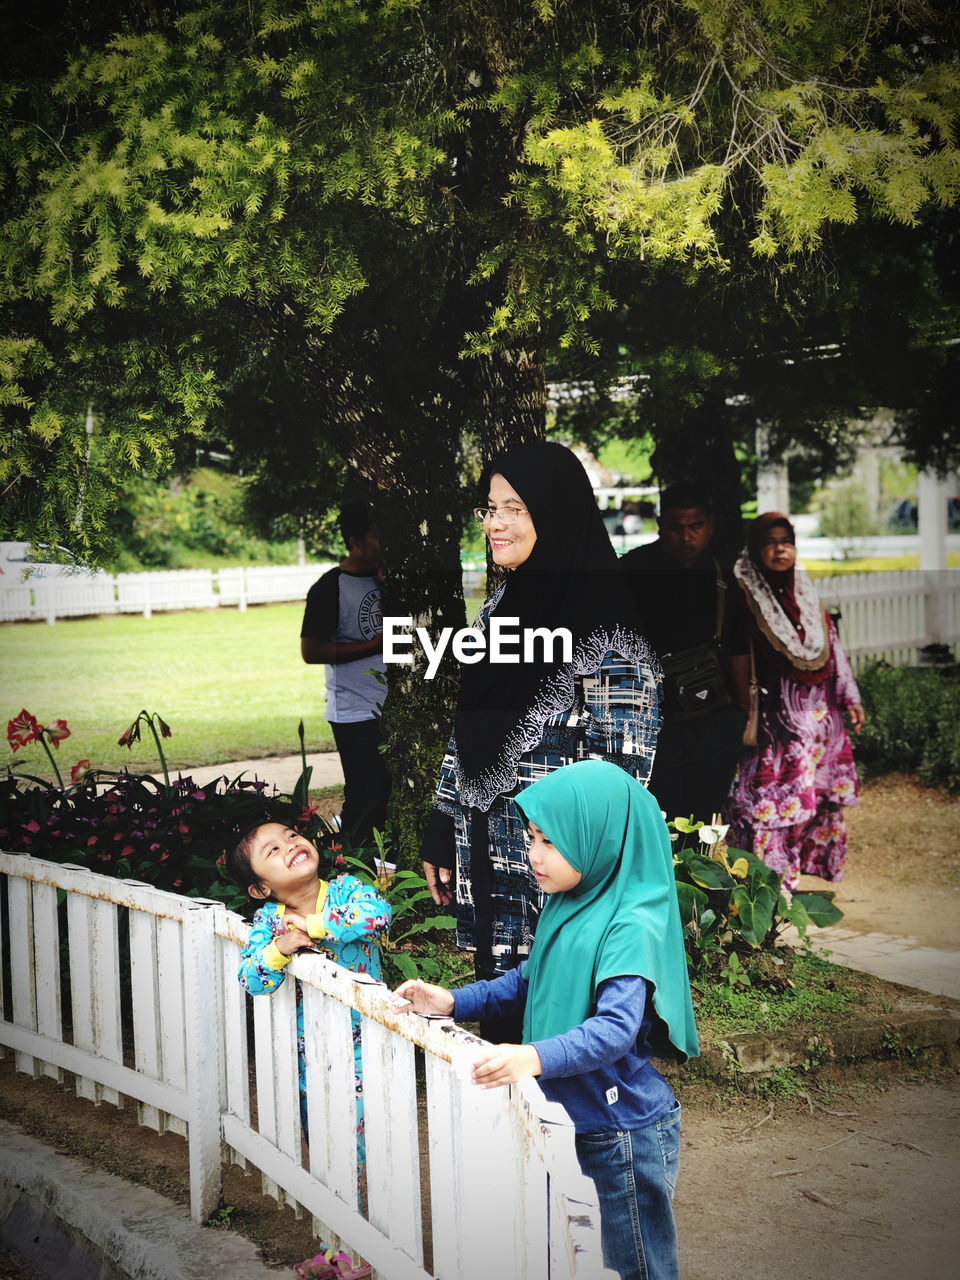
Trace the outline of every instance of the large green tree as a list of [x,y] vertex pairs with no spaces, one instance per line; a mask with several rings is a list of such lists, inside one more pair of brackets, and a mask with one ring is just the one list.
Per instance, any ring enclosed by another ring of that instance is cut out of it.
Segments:
[[[960,181],[954,138],[960,79],[948,5],[892,0],[676,0],[631,5],[610,0],[244,0],[240,3],[187,0],[165,7],[131,1],[125,9],[50,4],[40,36],[24,34],[31,17],[6,17],[6,83],[0,145],[8,222],[0,253],[3,529],[102,555],[104,516],[123,470],[171,460],[189,437],[217,431],[259,464],[279,496],[318,459],[317,438],[377,500],[391,569],[384,607],[436,626],[459,623],[457,487],[463,433],[484,453],[543,430],[546,351],[593,350],[599,325],[623,299],[623,281],[674,264],[703,276],[726,268],[730,225],[749,262],[780,262],[805,252],[833,225],[855,225],[866,213],[908,226],[928,207],[952,204]],[[441,740],[455,672],[445,671],[428,693],[416,670],[399,668],[386,709],[400,794],[418,795],[431,768],[422,744]],[[98,446],[91,452],[83,423],[92,405]]]

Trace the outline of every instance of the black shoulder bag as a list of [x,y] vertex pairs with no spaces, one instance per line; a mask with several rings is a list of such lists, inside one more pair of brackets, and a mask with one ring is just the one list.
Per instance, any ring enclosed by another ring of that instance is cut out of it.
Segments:
[[718,562],[714,560],[716,573],[717,603],[715,634],[711,641],[682,651],[661,655],[661,663],[664,675],[665,709],[672,719],[680,721],[693,720],[733,704],[727,685],[721,658],[721,639],[727,586]]

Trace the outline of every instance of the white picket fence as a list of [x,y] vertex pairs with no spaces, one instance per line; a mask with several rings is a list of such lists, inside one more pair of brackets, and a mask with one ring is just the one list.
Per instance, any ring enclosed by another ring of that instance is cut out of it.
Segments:
[[[17,1070],[61,1079],[70,1071],[78,1096],[118,1105],[133,1098],[143,1125],[185,1134],[189,1148],[191,1215],[202,1224],[218,1206],[222,1157],[261,1172],[265,1192],[312,1215],[317,1238],[345,1245],[370,1261],[379,1280],[487,1280],[493,1273],[517,1280],[616,1280],[602,1265],[595,1186],[579,1172],[571,1123],[562,1108],[547,1102],[532,1079],[506,1089],[481,1091],[469,1082],[469,1065],[480,1041],[452,1023],[397,1013],[386,988],[313,955],[295,957],[290,972],[303,983],[310,1151],[302,1145],[298,1095],[294,982],[251,1002],[235,976],[249,926],[225,907],[21,855],[0,853],[0,883],[5,884],[8,936],[0,941],[11,996],[0,1011],[0,1044],[15,1052]],[[361,1014],[367,1160],[365,1213],[358,1210],[351,1008]],[[417,1057],[425,1063],[425,1101],[417,1098]],[[62,996],[65,972],[69,981],[69,1007]],[[58,890],[66,894],[65,910],[58,910]],[[429,1191],[429,1214],[423,1213],[423,1191]]]
[[332,566],[332,562],[298,565],[261,565],[198,570],[156,571],[111,575],[101,571],[73,573],[0,585],[0,621],[45,620],[52,624],[57,618],[122,613],[139,613],[148,619],[155,612],[228,606],[245,610],[248,605],[304,600],[310,586]]
[[912,665],[918,661],[919,650],[930,644],[943,644],[956,656],[956,646],[960,638],[960,569],[938,571],[905,570],[875,572],[815,579],[824,606],[839,609],[841,640],[854,668],[860,668],[868,662],[882,659],[893,665]]

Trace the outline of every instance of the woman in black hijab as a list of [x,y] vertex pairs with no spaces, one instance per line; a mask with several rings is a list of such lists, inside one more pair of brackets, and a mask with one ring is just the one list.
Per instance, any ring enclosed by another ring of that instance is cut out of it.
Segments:
[[[451,877],[456,881],[458,947],[474,951],[478,980],[516,967],[529,952],[542,899],[527,862],[524,829],[509,799],[552,770],[584,758],[609,759],[645,784],[651,768],[659,725],[659,672],[654,654],[639,631],[634,603],[605,529],[584,467],[570,450],[556,443],[533,443],[515,447],[485,467],[479,512],[495,563],[507,570],[506,581],[484,604],[474,626],[489,638],[496,623],[520,635],[516,662],[492,661],[488,643],[479,662],[464,664],[453,735],[444,762],[422,850],[424,872],[437,902],[452,902]],[[523,637],[563,629],[571,635],[569,657],[554,643],[552,653],[538,641],[525,659]],[[518,1039],[519,1027],[490,1023],[482,1026],[484,1037],[496,1041]]]

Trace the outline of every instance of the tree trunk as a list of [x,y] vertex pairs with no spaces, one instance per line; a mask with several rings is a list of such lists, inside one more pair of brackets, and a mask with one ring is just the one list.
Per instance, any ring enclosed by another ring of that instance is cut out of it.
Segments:
[[696,410],[679,411],[676,416],[658,415],[653,428],[655,447],[651,463],[663,489],[681,480],[695,481],[702,484],[712,496],[715,513],[717,546],[727,559],[737,554],[742,546],[741,504],[743,499],[739,464],[735,452],[729,412],[722,406],[713,407],[708,404]]

